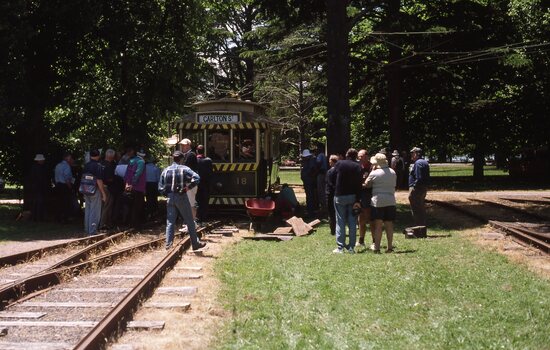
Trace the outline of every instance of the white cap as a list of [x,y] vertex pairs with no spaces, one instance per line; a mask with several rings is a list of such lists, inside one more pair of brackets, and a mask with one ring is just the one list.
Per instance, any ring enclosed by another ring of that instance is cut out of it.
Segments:
[[179,143],[184,145],[188,144],[191,145],[191,143],[192,143],[190,139],[186,138],[182,139]]
[[44,161],[45,159],[44,155],[42,154],[36,154],[36,157],[35,155],[34,161]]
[[302,153],[302,157],[308,157],[312,156],[312,155],[309,149],[304,149]]

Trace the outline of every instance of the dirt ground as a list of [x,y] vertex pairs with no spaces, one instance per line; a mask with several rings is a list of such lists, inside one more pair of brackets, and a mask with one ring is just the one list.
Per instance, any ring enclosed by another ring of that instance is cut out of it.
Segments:
[[[188,349],[205,349],[209,348],[224,320],[229,314],[217,301],[220,284],[213,271],[213,265],[215,261],[227,247],[240,241],[244,235],[248,234],[248,230],[241,230],[232,237],[223,237],[216,235],[211,235],[206,237],[207,246],[202,254],[198,254],[191,252],[186,253],[174,269],[167,274],[160,287],[179,286],[192,286],[198,288],[198,292],[193,295],[182,296],[174,295],[153,295],[150,301],[166,303],[167,302],[191,302],[191,307],[187,311],[168,309],[169,310],[140,308],[133,320],[165,321],[165,326],[163,330],[155,331],[129,331],[108,348],[115,350],[136,350],[161,349],[165,350]],[[172,278],[176,274],[186,274],[201,275],[201,278],[191,279]],[[190,266],[193,270],[184,270]]]

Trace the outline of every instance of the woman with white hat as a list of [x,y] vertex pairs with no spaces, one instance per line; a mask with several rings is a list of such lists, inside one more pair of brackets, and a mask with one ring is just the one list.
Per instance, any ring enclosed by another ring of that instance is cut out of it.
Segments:
[[379,254],[382,235],[382,224],[385,228],[388,243],[386,252],[393,252],[393,232],[394,228],[393,223],[395,221],[396,213],[395,187],[397,177],[395,171],[388,166],[388,162],[386,157],[383,153],[378,153],[370,159],[373,169],[365,181],[366,187],[372,187],[371,210],[371,218],[374,222],[375,240],[375,252]]

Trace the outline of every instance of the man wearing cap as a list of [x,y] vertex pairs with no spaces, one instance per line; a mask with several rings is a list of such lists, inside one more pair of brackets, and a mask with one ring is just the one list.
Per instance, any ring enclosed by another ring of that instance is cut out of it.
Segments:
[[[410,151],[411,155],[411,162],[409,174],[409,200],[412,214],[415,226],[426,226],[426,217],[425,200],[430,177],[430,170],[428,162],[422,157],[422,149],[415,147]],[[426,234],[426,228],[422,234]]]
[[125,193],[131,202],[130,209],[131,220],[133,228],[139,228],[143,222],[144,214],[144,199],[146,187],[146,176],[145,163],[142,157],[137,154],[132,146],[129,146],[126,153],[129,159],[128,164],[124,178],[125,186]]
[[99,162],[100,152],[96,149],[90,151],[90,161],[84,165],[82,178],[91,174],[95,179],[97,188],[94,194],[84,194],[85,205],[84,230],[88,235],[92,235],[96,234],[100,224],[102,206],[102,202],[106,202],[107,198],[103,185],[104,171],[103,167]]
[[307,216],[313,217],[317,208],[315,200],[316,190],[316,175],[315,173],[316,161],[309,149],[304,149],[302,153],[302,158],[301,179],[303,183],[306,199]]
[[184,154],[179,151],[175,151],[173,155],[173,163],[161,173],[160,180],[158,184],[158,188],[161,193],[167,197],[166,205],[167,209],[166,244],[166,249],[170,249],[173,244],[175,225],[178,213],[182,216],[190,236],[193,251],[202,248],[207,244],[199,241],[194,220],[192,214],[190,203],[187,197],[187,193],[199,183],[200,179],[199,175],[188,167],[180,164],[183,160]]
[[[183,165],[188,167],[195,172],[197,172],[198,160],[196,154],[192,150],[192,143],[190,139],[185,138],[180,142],[181,146],[181,150],[183,157],[181,161]],[[186,194],[190,202],[192,210],[193,217],[196,221],[197,215],[197,207],[196,196],[198,188],[195,186]]]
[[33,165],[31,169],[30,181],[29,183],[32,195],[31,216],[31,220],[36,221],[43,221],[45,218],[45,199],[51,187],[50,177],[48,176],[45,164],[45,158],[43,154],[36,154]]

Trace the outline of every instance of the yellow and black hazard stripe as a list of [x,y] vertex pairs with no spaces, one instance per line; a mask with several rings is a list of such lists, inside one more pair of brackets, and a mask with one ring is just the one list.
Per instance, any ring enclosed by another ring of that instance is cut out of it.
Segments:
[[204,130],[202,129],[212,130],[217,129],[215,130],[244,129],[267,129],[267,123],[263,122],[250,122],[227,124],[202,124],[191,122],[178,122],[176,125],[178,129],[191,130]]
[[209,204],[212,205],[244,205],[246,200],[249,198],[231,197],[225,197],[221,198],[211,197],[209,200]]
[[217,172],[224,171],[254,171],[256,170],[258,165],[254,163],[215,163],[213,164],[214,168],[214,171],[219,171]]

